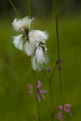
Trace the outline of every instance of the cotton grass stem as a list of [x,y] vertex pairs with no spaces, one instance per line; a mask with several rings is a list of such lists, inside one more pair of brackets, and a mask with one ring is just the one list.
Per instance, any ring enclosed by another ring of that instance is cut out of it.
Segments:
[[[36,119],[35,110],[35,101],[36,95],[35,97],[36,91],[35,92],[36,88],[36,85],[34,81],[35,72],[34,72],[32,68],[33,76],[32,84],[33,92],[33,121],[37,120]],[[28,5],[29,9],[29,16],[31,19],[31,0],[29,0],[29,7]]]
[[18,18],[22,18],[21,17],[19,13],[11,0],[9,0],[9,1],[13,8]]
[[31,1],[32,0],[29,0],[29,16],[31,19],[31,3],[32,5]]

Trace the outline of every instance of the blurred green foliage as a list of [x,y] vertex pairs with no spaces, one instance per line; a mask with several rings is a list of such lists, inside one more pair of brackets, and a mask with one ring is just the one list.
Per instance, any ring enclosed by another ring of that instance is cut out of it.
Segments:
[[[54,5],[54,0],[31,0],[32,4],[32,14],[33,16],[44,17],[50,17],[52,15],[54,8],[53,9]],[[71,14],[75,14],[77,10],[78,13],[80,9],[81,11],[81,0],[58,0],[59,8],[59,13],[62,17],[62,15]],[[0,18],[3,18],[5,15],[5,17],[14,16],[12,15],[16,16],[16,15],[13,10],[12,6],[10,5],[9,0],[0,0]],[[19,0],[12,0],[12,1],[14,4],[16,8],[17,8],[21,15],[26,16],[28,14],[28,10],[29,0],[23,0],[25,1]]]
[[[11,21],[7,20],[6,23],[4,20],[0,22],[0,121],[32,121],[32,99],[28,92],[29,91],[27,85],[27,83],[31,83],[32,79],[32,74],[31,63],[29,58],[25,53],[20,51],[16,49],[12,43],[12,36],[16,35],[16,32],[14,32],[11,25]],[[72,107],[71,109],[73,114],[71,118],[67,119],[67,121],[80,121],[81,117],[80,118],[81,110],[81,96],[80,98],[81,90],[81,67],[80,69],[81,63],[81,17],[79,16],[72,16],[70,17],[64,17],[59,19],[59,29],[60,45],[60,49],[61,57],[64,61],[64,65],[61,65],[62,69],[62,75],[63,95],[63,104],[69,103],[73,106]],[[44,19],[36,22],[33,28],[37,29],[46,30],[48,31],[49,35],[49,40],[47,41],[48,53],[50,60],[49,66],[50,66],[52,70],[55,65],[57,58],[57,49],[56,40],[55,23],[53,18],[49,19]],[[53,89],[53,93],[54,109],[56,109],[54,119],[57,121],[57,117],[58,107],[59,106],[61,101],[60,92],[60,87],[59,83],[58,70],[57,70],[52,81]],[[35,77],[34,81],[40,80],[43,84],[43,89],[47,89],[48,93],[46,95],[46,101],[49,106],[50,106],[50,102],[49,91],[48,82],[45,78],[42,72],[40,72],[39,74],[38,72],[38,77]],[[41,119],[43,121],[50,121],[50,115],[42,100],[40,103],[40,107]]]

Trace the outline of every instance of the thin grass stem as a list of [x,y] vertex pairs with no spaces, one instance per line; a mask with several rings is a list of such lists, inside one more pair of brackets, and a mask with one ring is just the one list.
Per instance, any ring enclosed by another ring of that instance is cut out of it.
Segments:
[[53,68],[52,73],[50,77],[50,79],[51,81],[53,77],[56,70],[57,65]]
[[[60,85],[61,99],[61,103],[63,107],[63,98],[62,93],[63,93],[62,89],[62,85],[61,72],[60,67],[61,69],[60,62],[60,50],[59,37],[59,30],[58,26],[59,28],[58,23],[58,11],[57,4],[58,0],[55,0],[55,18],[56,28],[56,32],[57,44],[57,48],[58,58],[59,72],[59,77]],[[63,110],[62,112],[62,121],[63,121]]]
[[11,0],[9,0],[9,1],[13,8],[18,18],[22,18],[21,17],[19,13]]
[[43,72],[45,76],[49,83],[49,87],[50,95],[51,107],[51,121],[53,121],[54,116],[53,107],[53,100],[52,87],[52,82],[45,71],[43,69]]
[[32,84],[33,96],[33,121],[35,120],[35,108],[34,110],[35,105],[34,100],[35,96],[34,91],[34,71],[32,69],[32,75],[33,73],[32,77],[33,79],[32,80]]
[[31,0],[29,0],[29,17],[31,20]]
[[58,23],[58,14],[57,5],[57,1],[55,0],[55,16],[56,28],[56,32],[57,42],[57,46],[58,58],[59,71],[59,75],[60,85],[61,97],[62,95],[62,81],[61,76],[60,63],[60,49],[59,40],[59,36]]
[[[32,68],[33,76],[32,84],[33,92],[33,121],[37,120],[36,119],[35,110],[35,101],[36,95],[35,97],[36,91],[35,92],[36,89],[36,83],[35,85],[34,80],[35,73]],[[29,9],[29,16],[31,19],[31,0],[29,0],[29,7],[28,5]]]
[[[37,102],[38,114],[38,121],[41,121],[40,114],[40,109],[38,99],[38,95],[37,98]],[[37,92],[38,94],[38,90],[37,88]]]
[[45,101],[45,99],[44,101],[39,93],[41,99],[47,108],[50,114],[51,110]]

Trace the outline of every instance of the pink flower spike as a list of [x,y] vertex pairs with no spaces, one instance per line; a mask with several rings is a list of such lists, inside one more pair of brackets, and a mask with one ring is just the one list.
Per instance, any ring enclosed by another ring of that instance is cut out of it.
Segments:
[[[37,90],[37,98],[39,103],[40,101],[40,97],[43,99],[45,99],[45,97],[43,93],[47,93],[47,90],[41,90],[39,89],[42,85],[40,81],[37,82],[37,88],[36,86]],[[29,88],[29,92],[32,96],[33,92],[32,88],[33,88],[31,84],[27,84],[27,85]]]
[[61,121],[62,121],[62,112],[59,112],[57,115],[58,119]]
[[41,91],[42,90],[38,90],[39,95],[41,96],[44,101],[45,97]]
[[37,88],[40,88],[42,85],[40,81],[38,81],[37,84]]
[[47,93],[47,90],[40,90],[40,93]]
[[71,109],[70,111],[71,105],[70,104],[66,104],[64,107],[64,111],[68,112],[68,114],[69,112],[71,116],[72,114]]
[[60,111],[61,109],[62,111],[62,106],[61,105],[58,107]]

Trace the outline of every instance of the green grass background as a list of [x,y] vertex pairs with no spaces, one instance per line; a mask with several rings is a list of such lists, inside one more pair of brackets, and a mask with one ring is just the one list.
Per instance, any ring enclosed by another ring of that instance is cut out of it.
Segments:
[[[7,21],[4,20],[0,22],[0,121],[32,121],[32,99],[28,92],[29,90],[27,86],[27,83],[31,83],[32,81],[32,72],[30,59],[25,53],[20,51],[16,49],[12,43],[12,36],[17,34],[17,33],[13,31],[11,24],[13,22],[7,20]],[[60,48],[61,58],[63,59],[64,63],[65,64],[61,65],[62,68],[62,73],[61,71],[62,77],[63,97],[63,105],[67,104],[67,103],[71,104],[72,108],[71,107],[72,113],[72,117],[68,117],[65,121],[81,121],[81,69],[81,17],[79,16],[73,16],[71,17],[67,17],[59,18],[59,30],[60,44]],[[52,70],[55,65],[57,58],[57,44],[56,39],[55,22],[52,18],[48,20],[37,20],[34,26],[33,25],[33,29],[47,30],[49,34],[49,38],[47,42],[48,51],[49,59],[50,57],[49,65],[51,69]],[[61,103],[60,88],[58,71],[57,69],[54,76],[52,81],[53,93],[53,98],[55,114],[54,117],[55,121],[58,121],[57,117],[58,107]],[[34,81],[40,80],[42,83],[42,89],[47,89],[49,93],[45,94],[46,98],[46,100],[45,100],[49,107],[50,107],[50,99],[49,92],[48,81],[45,77],[41,71],[35,79],[34,77]],[[50,121],[50,114],[47,108],[43,102],[42,100],[39,105],[40,105],[40,109],[41,119],[43,121]],[[67,115],[67,113],[64,114]]]

